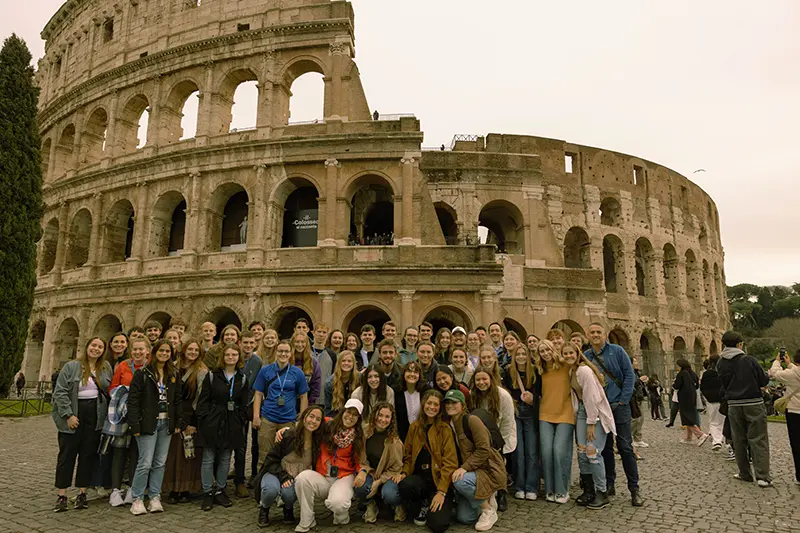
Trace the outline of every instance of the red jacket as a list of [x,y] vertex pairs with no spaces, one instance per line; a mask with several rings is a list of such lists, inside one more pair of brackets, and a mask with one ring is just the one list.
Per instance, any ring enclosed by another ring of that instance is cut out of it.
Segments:
[[346,448],[339,448],[335,456],[323,441],[321,444],[320,453],[315,468],[316,471],[326,477],[329,473],[328,464],[338,467],[338,478],[342,478],[351,475],[355,475],[359,472],[361,463],[358,458],[354,456],[352,443]]
[[133,372],[130,366],[134,366],[134,370],[141,369],[147,362],[147,360],[141,365],[132,365],[133,359],[128,359],[118,363],[114,372],[110,387],[109,392],[113,391],[117,386],[124,385],[130,388],[131,381],[133,377]]

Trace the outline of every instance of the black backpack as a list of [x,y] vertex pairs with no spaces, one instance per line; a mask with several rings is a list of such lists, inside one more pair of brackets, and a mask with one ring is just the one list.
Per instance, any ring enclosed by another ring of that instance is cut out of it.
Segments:
[[[481,420],[488,430],[490,434],[492,448],[497,449],[502,455],[502,450],[504,446],[505,442],[495,419],[486,409],[478,408],[470,412],[469,415],[476,416]],[[472,442],[474,441],[468,421],[468,415],[462,418],[463,430],[468,439]]]

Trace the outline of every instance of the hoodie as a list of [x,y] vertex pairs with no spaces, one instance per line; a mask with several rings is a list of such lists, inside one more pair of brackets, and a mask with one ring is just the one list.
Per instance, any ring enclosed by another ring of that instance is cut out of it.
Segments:
[[717,369],[724,394],[729,406],[757,405],[763,403],[761,388],[768,385],[769,379],[767,375],[756,360],[739,349],[734,347],[727,347],[720,354],[721,358],[718,364]]

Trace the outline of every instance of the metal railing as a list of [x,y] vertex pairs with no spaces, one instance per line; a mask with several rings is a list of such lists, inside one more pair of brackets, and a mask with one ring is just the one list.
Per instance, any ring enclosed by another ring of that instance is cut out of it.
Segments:
[[39,389],[39,387],[31,389],[24,388],[20,397],[16,397],[16,391],[12,389],[11,395],[5,399],[0,399],[0,416],[18,417],[42,414],[49,411],[50,401],[52,395],[49,390],[50,386],[49,382],[46,382],[48,386],[46,391]]
[[393,121],[398,120],[401,118],[413,118],[416,116],[412,113],[405,113],[385,114],[379,113],[377,120],[382,121]]

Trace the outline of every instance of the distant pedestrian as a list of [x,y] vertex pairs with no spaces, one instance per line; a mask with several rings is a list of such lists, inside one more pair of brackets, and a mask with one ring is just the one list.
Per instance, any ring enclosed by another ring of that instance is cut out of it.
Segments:
[[21,395],[21,393],[25,386],[26,381],[23,371],[19,371],[15,379],[15,386],[17,390],[17,397],[19,398]]
[[378,111],[376,109],[373,114],[373,120],[377,121],[378,120],[380,115]]
[[701,377],[700,389],[706,400],[706,412],[708,416],[709,428],[709,432],[712,438],[712,451],[717,451],[721,449],[724,442],[723,431],[725,420],[725,415],[720,412],[720,403],[722,399],[722,385],[716,368],[720,358],[719,354],[713,354],[703,362],[705,370]]
[[692,369],[690,363],[685,359],[680,359],[676,361],[678,373],[674,382],[673,387],[677,392],[680,409],[681,423],[685,428],[685,436],[681,439],[681,443],[690,443],[692,435],[698,439],[698,446],[702,446],[708,438],[708,434],[703,433],[699,426],[701,422],[699,413],[697,409],[697,397],[699,385],[698,377]]

